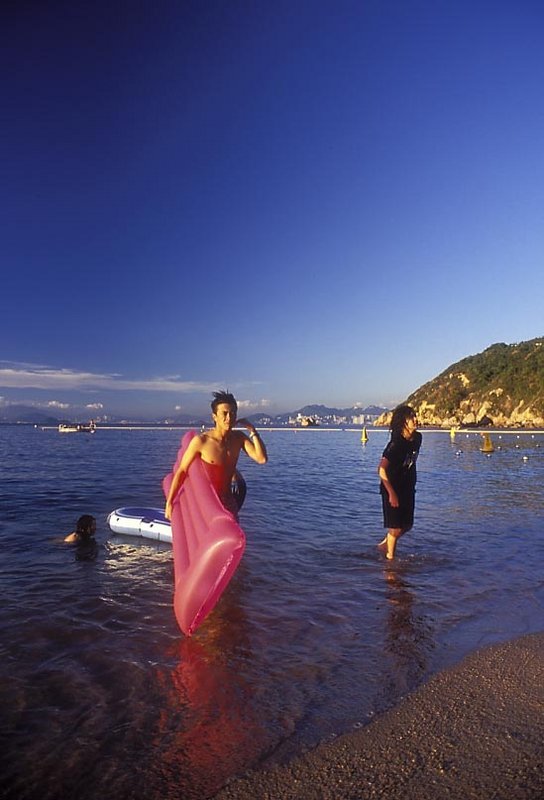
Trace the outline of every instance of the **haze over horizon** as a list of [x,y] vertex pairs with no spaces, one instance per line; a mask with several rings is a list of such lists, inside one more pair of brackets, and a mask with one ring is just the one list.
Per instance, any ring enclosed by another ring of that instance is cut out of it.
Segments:
[[53,1],[43,4],[12,3],[0,12],[6,43],[2,53],[3,123],[3,312],[0,318],[0,404],[36,404],[68,416],[80,408],[95,414],[162,417],[208,409],[212,391],[228,387],[240,401],[240,413],[284,413],[314,402],[333,407],[393,406],[456,361],[499,342],[512,343],[539,337],[543,291],[544,113],[542,109],[544,8],[538,2],[370,2],[309,0],[274,2],[211,1],[68,4]]
[[[191,414],[179,412],[175,412],[167,417],[145,415],[141,416],[125,414],[106,414],[99,410],[83,407],[71,406],[67,411],[58,406],[38,406],[19,404],[4,405],[0,403],[0,424],[12,424],[19,423],[56,424],[61,422],[86,423],[90,421],[103,425],[120,423],[149,424],[171,424],[202,423],[211,422],[211,407]],[[333,411],[353,411],[358,416],[363,413],[370,416],[377,416],[388,409],[375,406],[357,406],[339,409],[335,407],[330,407],[317,403],[310,403],[305,406],[278,413],[260,412],[239,410],[239,417],[246,416],[253,419],[269,417],[273,419],[284,418],[302,412],[310,416],[310,409],[320,408]],[[44,422],[45,418],[49,419],[50,423]]]

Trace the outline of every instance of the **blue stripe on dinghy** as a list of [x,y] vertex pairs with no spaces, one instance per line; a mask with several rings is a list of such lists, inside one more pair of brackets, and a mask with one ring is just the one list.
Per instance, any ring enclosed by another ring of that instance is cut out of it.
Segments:
[[169,524],[164,515],[163,509],[144,507],[124,507],[118,509],[113,513],[120,518],[141,519],[145,519],[145,521],[155,521]]

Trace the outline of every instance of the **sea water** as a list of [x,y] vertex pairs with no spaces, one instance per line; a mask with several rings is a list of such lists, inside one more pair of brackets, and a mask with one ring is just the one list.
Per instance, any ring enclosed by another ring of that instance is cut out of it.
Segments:
[[[172,610],[173,570],[171,546],[113,534],[105,521],[110,510],[127,505],[162,506],[161,479],[174,462],[182,430],[99,430],[94,434],[61,435],[53,430],[4,426],[0,428],[1,505],[0,510],[0,702],[1,706],[0,787],[2,800],[128,798],[201,800],[211,797],[232,776],[290,758],[317,743],[362,726],[441,669],[453,664],[473,648],[542,629],[544,538],[543,533],[544,435],[491,434],[496,450],[490,457],[481,452],[481,436],[423,431],[414,530],[399,541],[395,563],[388,565],[376,547],[383,534],[376,468],[389,434],[370,429],[368,443],[361,444],[360,431],[292,430],[263,432],[270,463],[261,467],[241,456],[240,465],[249,488],[241,519],[248,543],[241,565],[215,610],[191,639],[180,634]],[[84,552],[61,541],[84,512],[96,516],[98,552]]]

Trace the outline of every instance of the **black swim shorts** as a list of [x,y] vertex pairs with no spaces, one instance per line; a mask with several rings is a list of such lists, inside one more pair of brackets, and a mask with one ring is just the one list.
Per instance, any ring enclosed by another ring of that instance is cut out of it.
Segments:
[[412,527],[414,520],[415,498],[415,492],[410,492],[399,498],[399,507],[392,507],[389,502],[389,497],[386,491],[381,490],[382,499],[383,521],[384,528],[391,529],[408,529]]

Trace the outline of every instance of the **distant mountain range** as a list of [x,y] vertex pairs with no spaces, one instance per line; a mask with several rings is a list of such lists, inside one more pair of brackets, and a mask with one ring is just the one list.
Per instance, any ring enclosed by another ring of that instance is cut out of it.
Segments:
[[[386,411],[384,407],[370,406],[365,408],[355,407],[340,409],[315,404],[305,406],[295,411],[286,414],[274,415],[259,413],[246,416],[253,424],[261,426],[283,426],[288,425],[290,420],[303,418],[316,420],[317,424],[323,425],[332,424],[351,424],[354,418],[360,419],[364,415],[366,421],[370,421]],[[55,426],[62,422],[88,422],[88,417],[82,418],[80,414],[76,419],[58,418],[37,408],[19,404],[0,407],[0,424],[8,424],[21,423],[48,426]],[[148,420],[133,418],[128,419],[118,416],[108,416],[107,423],[112,424],[163,424],[199,427],[210,424],[210,416],[203,416],[184,414],[179,414],[167,419],[158,419]]]
[[59,424],[60,420],[48,413],[42,411],[36,408],[19,404],[0,407],[0,423],[23,423],[43,425],[46,426]]
[[329,407],[319,404],[311,404],[289,413],[272,416],[265,414],[257,414],[247,417],[256,425],[282,426],[287,425],[295,419],[315,420],[320,425],[357,424],[361,424],[360,420],[363,416],[366,422],[373,420],[385,412],[385,408],[372,405],[364,408],[359,407],[339,408]]
[[[374,419],[387,410],[383,407],[369,406],[365,408],[353,407],[341,409],[317,404],[305,406],[295,411],[277,415],[272,415],[261,412],[252,415],[240,413],[240,416],[244,416],[254,424],[260,426],[284,426],[296,419],[315,419],[319,425],[339,424],[342,420],[346,423],[352,424],[353,418],[358,418],[364,415],[368,419]],[[182,425],[192,425],[197,426],[210,424],[210,417],[197,417],[183,414],[168,419],[169,424]]]

